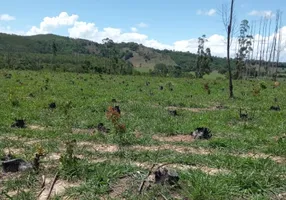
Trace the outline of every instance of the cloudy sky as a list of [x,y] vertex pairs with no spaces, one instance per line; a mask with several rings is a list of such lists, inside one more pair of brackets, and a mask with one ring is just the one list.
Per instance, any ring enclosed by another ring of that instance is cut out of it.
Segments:
[[[22,35],[30,35],[52,33],[75,38],[82,38],[100,42],[105,38],[110,38],[117,42],[137,42],[153,48],[195,52],[197,47],[197,38],[205,33],[208,38],[207,46],[211,48],[213,55],[226,57],[225,40],[226,33],[222,21],[220,11],[223,4],[229,4],[230,0],[133,0],[52,0],[47,1],[31,0],[11,0],[1,2],[0,11],[0,32],[11,33]],[[246,19],[253,23],[258,28],[255,36],[257,40],[263,38],[258,33],[259,19],[264,16],[272,20],[273,30],[274,31],[275,12],[278,8],[282,11],[286,10],[286,5],[280,0],[236,0],[235,5],[235,12],[237,24],[242,20]],[[282,18],[282,23],[281,32],[283,36],[281,48],[281,56],[283,61],[286,61],[286,12]],[[235,45],[233,45],[233,53],[234,55]]]

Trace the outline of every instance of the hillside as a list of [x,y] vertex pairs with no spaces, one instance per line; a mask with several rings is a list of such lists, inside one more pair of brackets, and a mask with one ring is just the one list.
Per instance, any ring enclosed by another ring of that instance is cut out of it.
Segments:
[[[11,54],[44,54],[48,55],[53,53],[53,43],[55,43],[57,48],[57,54],[66,56],[83,55],[87,56],[94,55],[98,56],[98,59],[105,58],[109,58],[112,56],[119,58],[125,62],[130,62],[134,67],[149,68],[153,68],[155,64],[162,63],[167,65],[180,66],[185,71],[193,70],[196,59],[196,55],[191,53],[169,51],[165,50],[162,51],[150,48],[134,43],[113,43],[110,39],[108,45],[81,39],[74,39],[67,37],[59,36],[51,34],[31,36],[24,36],[12,35],[0,33],[0,53],[3,54],[8,52]],[[218,70],[224,65],[224,59],[220,58],[215,58],[212,68]]]

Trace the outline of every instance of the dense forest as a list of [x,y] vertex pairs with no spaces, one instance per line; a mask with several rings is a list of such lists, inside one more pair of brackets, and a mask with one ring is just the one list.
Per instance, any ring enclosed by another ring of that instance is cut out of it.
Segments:
[[[43,69],[76,72],[88,72],[114,74],[141,74],[137,69],[148,68],[151,72],[154,68],[158,72],[163,68],[164,73],[168,73],[172,76],[181,76],[185,74],[190,74],[187,72],[195,71],[197,59],[197,55],[187,52],[179,52],[167,50],[158,50],[146,47],[136,43],[115,43],[108,38],[104,40],[102,44],[82,39],[74,39],[67,37],[59,36],[51,34],[31,36],[24,36],[12,35],[0,33],[0,68],[15,69],[23,69],[38,70]],[[222,73],[226,73],[226,63],[224,58],[213,57],[210,66],[211,71],[216,70]],[[232,60],[233,65],[236,63]]]

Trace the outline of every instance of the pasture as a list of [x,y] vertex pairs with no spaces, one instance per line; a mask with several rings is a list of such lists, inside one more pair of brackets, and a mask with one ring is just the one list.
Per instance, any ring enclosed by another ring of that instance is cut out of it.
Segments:
[[[286,100],[286,84],[282,81],[276,87],[272,81],[246,80],[234,82],[235,99],[228,99],[228,81],[221,78],[213,79],[164,78],[157,77],[87,74],[0,70],[0,154],[1,158],[10,153],[14,156],[29,161],[33,160],[35,153],[40,152],[45,156],[40,158],[39,169],[22,172],[0,174],[0,199],[46,199],[52,181],[57,173],[57,179],[51,191],[51,199],[182,199],[197,200],[230,199],[286,199],[286,137],[285,132]],[[177,170],[179,180],[175,185],[161,184],[154,184],[138,189],[151,170],[161,165]],[[124,127],[122,131],[117,129],[107,115],[109,106],[119,106],[121,111],[119,121]],[[195,140],[190,135],[197,127],[206,127],[211,130],[212,136],[209,140]],[[11,127],[15,120],[24,120],[25,128]],[[280,106],[280,111],[270,110],[271,106]],[[100,122],[105,128],[98,131]]]

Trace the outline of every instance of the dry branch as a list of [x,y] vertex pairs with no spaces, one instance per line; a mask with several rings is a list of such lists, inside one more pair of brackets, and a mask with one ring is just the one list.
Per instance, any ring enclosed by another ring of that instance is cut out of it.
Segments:
[[53,188],[55,184],[59,177],[59,172],[57,172],[50,187],[48,195],[46,199],[47,200],[50,198]]

